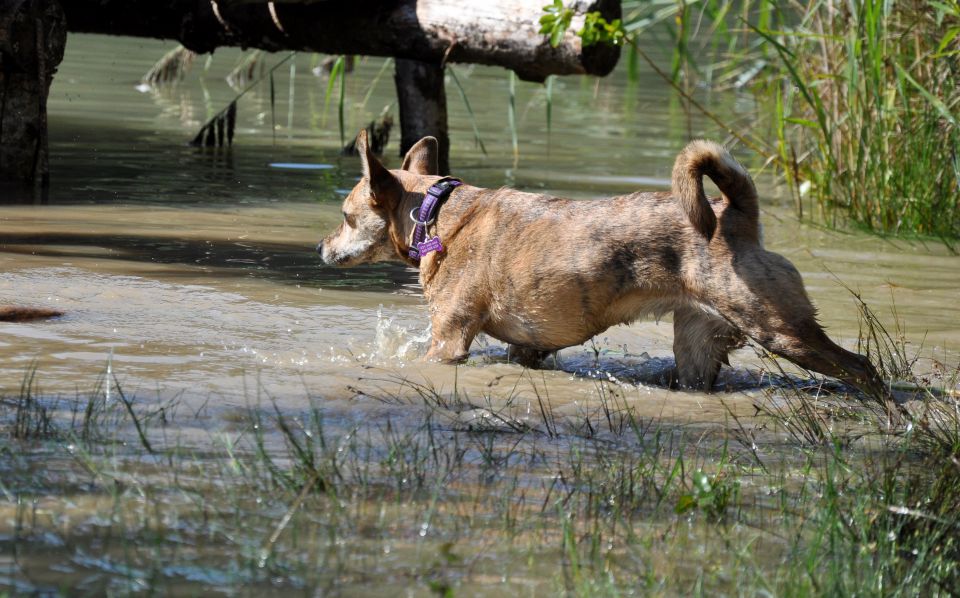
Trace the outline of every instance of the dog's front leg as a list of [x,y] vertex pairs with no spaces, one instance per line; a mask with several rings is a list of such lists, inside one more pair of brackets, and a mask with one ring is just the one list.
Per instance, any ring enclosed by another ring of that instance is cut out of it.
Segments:
[[462,313],[449,313],[437,310],[431,318],[431,345],[425,357],[426,359],[448,363],[456,363],[464,361],[468,357],[470,345],[481,327],[481,321]]

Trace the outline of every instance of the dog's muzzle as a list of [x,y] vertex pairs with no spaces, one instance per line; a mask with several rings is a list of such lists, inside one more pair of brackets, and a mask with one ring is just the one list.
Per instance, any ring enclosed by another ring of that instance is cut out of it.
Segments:
[[318,244],[316,249],[322,260],[325,264],[330,265],[334,265],[334,262],[330,258],[329,252],[325,252],[325,241],[322,241]]

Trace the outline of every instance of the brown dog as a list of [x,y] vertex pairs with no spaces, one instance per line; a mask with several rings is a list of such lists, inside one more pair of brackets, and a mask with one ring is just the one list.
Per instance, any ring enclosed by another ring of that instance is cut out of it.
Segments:
[[[844,380],[876,396],[885,395],[883,383],[868,360],[833,343],[818,324],[798,271],[782,256],[763,250],[759,233],[757,191],[748,173],[719,144],[694,140],[679,154],[673,170],[672,192],[646,192],[593,201],[574,201],[504,189],[493,190],[461,185],[452,191],[428,231],[440,238],[445,249],[422,256],[418,267],[432,322],[432,344],[426,357],[451,362],[464,359],[475,336],[481,331],[508,344],[510,358],[532,367],[550,352],[584,342],[613,325],[631,322],[649,314],[674,313],[676,379],[682,387],[710,390],[729,351],[742,345],[745,336],[802,367]],[[430,136],[421,140],[407,153],[400,170],[387,170],[368,149],[365,132],[356,141],[365,174],[343,203],[344,222],[317,247],[325,263],[342,266],[382,260],[397,260],[418,265],[408,254],[415,224],[410,217],[437,179],[437,141]],[[708,201],[703,190],[703,175],[711,177],[723,195]]]

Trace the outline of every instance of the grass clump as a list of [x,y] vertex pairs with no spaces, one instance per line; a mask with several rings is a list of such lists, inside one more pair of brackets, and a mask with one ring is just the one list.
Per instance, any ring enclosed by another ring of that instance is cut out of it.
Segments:
[[777,49],[782,84],[775,80],[777,150],[795,194],[798,211],[804,214],[804,198],[818,207],[816,215],[833,226],[846,218],[874,231],[885,233],[916,233],[947,238],[960,237],[960,40],[956,35],[960,24],[960,6],[957,2],[860,0],[847,3],[818,0],[795,5],[800,23],[784,31],[752,29]]

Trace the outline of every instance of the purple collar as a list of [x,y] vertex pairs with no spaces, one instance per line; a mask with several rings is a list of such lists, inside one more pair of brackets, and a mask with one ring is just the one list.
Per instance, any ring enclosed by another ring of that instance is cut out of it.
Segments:
[[438,236],[425,240],[427,226],[434,222],[441,203],[449,196],[456,187],[462,184],[460,180],[450,177],[444,177],[428,189],[420,206],[418,214],[414,215],[418,208],[411,210],[410,217],[416,224],[412,242],[408,254],[411,259],[417,262],[424,256],[434,251],[442,252],[444,249]]

